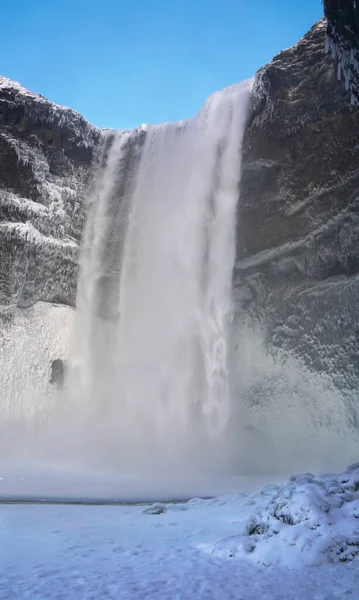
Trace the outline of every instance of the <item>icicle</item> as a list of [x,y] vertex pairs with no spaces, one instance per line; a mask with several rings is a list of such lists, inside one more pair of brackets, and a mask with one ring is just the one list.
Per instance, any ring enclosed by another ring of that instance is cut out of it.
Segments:
[[348,91],[349,89],[350,78],[350,74],[348,70],[346,70],[344,71],[345,83],[345,90]]
[[328,34],[326,34],[325,41],[325,54],[328,54],[330,46],[330,40]]
[[331,45],[332,59],[335,59],[336,55],[336,47],[334,42],[332,39]]
[[341,79],[341,73],[342,69],[341,67],[341,63],[342,62],[338,61],[337,70],[337,78],[339,82]]

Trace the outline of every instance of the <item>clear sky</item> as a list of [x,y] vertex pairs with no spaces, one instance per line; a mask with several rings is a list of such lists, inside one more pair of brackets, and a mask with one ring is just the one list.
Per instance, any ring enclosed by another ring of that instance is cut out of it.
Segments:
[[193,115],[210,93],[253,75],[257,69],[268,62],[278,51],[295,43],[323,13],[321,0],[1,0],[0,73],[47,97],[53,101],[76,109],[95,125],[114,128],[132,128],[141,124],[183,119]]

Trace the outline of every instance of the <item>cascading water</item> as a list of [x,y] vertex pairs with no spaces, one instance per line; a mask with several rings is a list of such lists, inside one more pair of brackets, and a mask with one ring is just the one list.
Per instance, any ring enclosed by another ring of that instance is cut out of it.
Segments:
[[212,95],[195,118],[181,123],[147,127],[129,134],[120,132],[106,138],[102,160],[105,164],[97,178],[84,238],[80,271],[77,321],[69,393],[81,421],[86,420],[86,437],[93,430],[92,446],[95,454],[104,452],[107,460],[128,464],[202,464],[220,455],[224,449],[230,413],[228,361],[229,327],[232,311],[232,274],[235,251],[235,230],[241,159],[241,144],[247,112],[250,84],[246,82]]

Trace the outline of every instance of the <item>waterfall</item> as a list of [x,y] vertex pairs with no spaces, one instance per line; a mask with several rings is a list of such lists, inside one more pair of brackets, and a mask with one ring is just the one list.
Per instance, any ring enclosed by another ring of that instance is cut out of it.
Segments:
[[94,454],[102,452],[116,461],[134,464],[164,464],[201,463],[201,459],[218,458],[223,450],[231,414],[229,391],[229,326],[232,315],[232,273],[235,255],[235,228],[241,164],[241,146],[248,106],[250,84],[246,82],[213,94],[194,118],[177,124],[169,123],[157,126],[142,126],[139,130],[106,134],[85,230],[80,265],[77,318],[69,384],[69,394],[82,423],[86,413],[86,429],[93,429],[91,444]]
[[[19,467],[28,477],[26,486],[16,479],[13,488],[25,495],[41,490],[66,495],[144,498],[179,497],[238,489],[235,479],[239,475],[338,468],[355,460],[358,441],[356,415],[357,392],[337,387],[330,373],[313,371],[296,353],[269,344],[260,318],[242,308],[241,283],[236,275],[236,300],[232,296],[232,282],[238,224],[238,206],[243,134],[248,110],[251,84],[246,82],[213,94],[194,118],[175,124],[143,126],[131,132],[104,131],[81,245],[76,309],[39,304],[17,313],[14,323],[5,327],[0,355],[2,408],[0,458],[27,462]],[[66,360],[65,387],[59,389],[48,382],[49,358]],[[68,348],[69,330],[72,338]]]

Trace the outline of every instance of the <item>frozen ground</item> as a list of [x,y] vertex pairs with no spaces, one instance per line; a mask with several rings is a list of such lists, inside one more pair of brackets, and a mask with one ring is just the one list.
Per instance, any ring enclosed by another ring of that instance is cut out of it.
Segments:
[[285,485],[270,485],[257,492],[227,495],[211,500],[194,499],[186,503],[149,506],[95,506],[6,504],[0,505],[0,599],[64,599],[68,600],[145,599],[282,600],[326,600],[359,598],[359,464],[338,476],[331,475],[316,477],[309,474],[291,479]]

